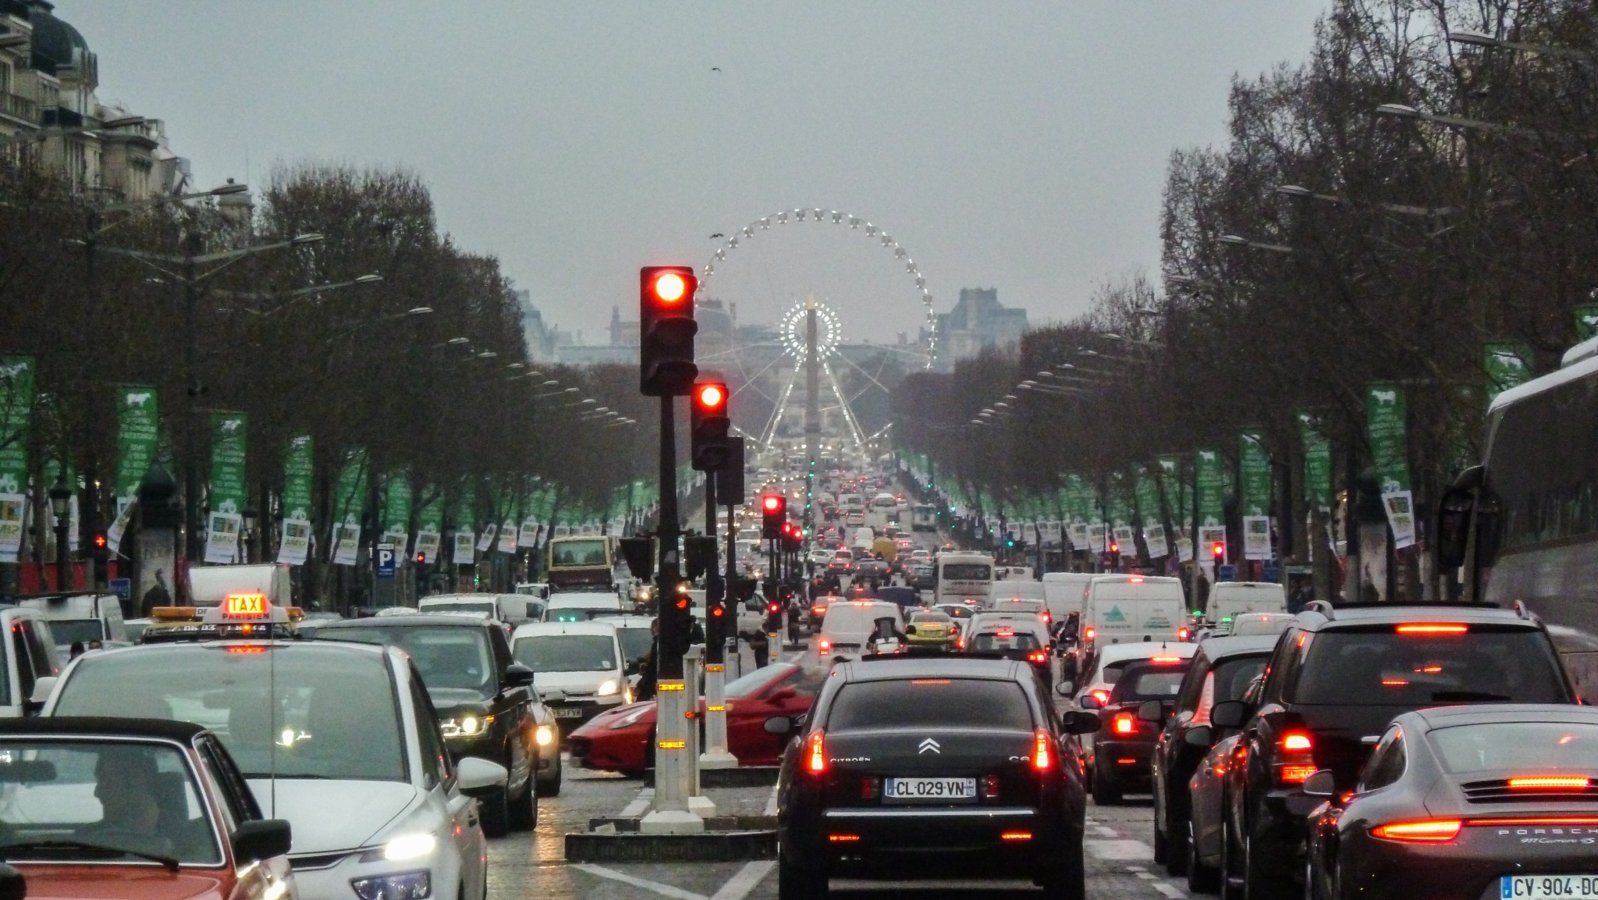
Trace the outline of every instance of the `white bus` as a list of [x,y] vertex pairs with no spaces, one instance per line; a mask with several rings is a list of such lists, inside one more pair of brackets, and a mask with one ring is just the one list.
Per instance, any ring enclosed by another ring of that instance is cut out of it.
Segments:
[[1463,599],[1509,606],[1519,602],[1545,622],[1580,695],[1590,702],[1598,698],[1598,341],[1595,337],[1568,350],[1560,369],[1499,394],[1488,409],[1484,465],[1463,472],[1442,500],[1438,534],[1440,569],[1462,565]]
[[985,608],[990,604],[994,585],[994,560],[991,555],[983,553],[950,551],[942,553],[937,557],[934,594],[934,604],[968,602]]

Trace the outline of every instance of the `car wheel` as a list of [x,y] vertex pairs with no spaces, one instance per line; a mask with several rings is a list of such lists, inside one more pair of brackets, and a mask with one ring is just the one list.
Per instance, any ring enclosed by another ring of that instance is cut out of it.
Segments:
[[1118,785],[1114,781],[1113,777],[1096,766],[1092,781],[1092,797],[1095,803],[1100,806],[1107,806],[1119,804],[1122,800],[1122,793]]
[[1220,871],[1201,862],[1199,858],[1193,824],[1190,817],[1184,822],[1185,832],[1185,864],[1187,884],[1190,891],[1197,893],[1216,893],[1220,887]]
[[536,775],[530,771],[520,795],[507,798],[507,821],[509,828],[515,830],[531,830],[537,826],[539,796],[536,787]]
[[538,779],[538,791],[541,796],[552,797],[559,797],[562,785],[563,763],[558,747],[554,749],[556,754],[550,775]]
[[792,860],[786,855],[779,853],[778,874],[778,892],[779,900],[807,900],[807,898],[823,898],[827,896],[829,888],[825,871],[816,867],[806,867]]
[[1247,900],[1264,900],[1270,898],[1290,897],[1294,892],[1291,878],[1283,877],[1279,871],[1271,869],[1263,856],[1256,852],[1254,835],[1250,833],[1245,836],[1243,851],[1243,897]]
[[485,836],[491,838],[505,837],[509,830],[509,806],[506,788],[484,797],[479,798],[481,826]]
[[1086,897],[1085,878],[1085,867],[1081,842],[1079,838],[1072,849],[1066,851],[1065,859],[1049,867],[1045,872],[1042,879],[1043,896],[1049,900],[1082,900]]
[[1189,859],[1189,826],[1186,815],[1173,819],[1169,805],[1167,805],[1168,832],[1165,864],[1167,873],[1172,876],[1181,876],[1186,873]]

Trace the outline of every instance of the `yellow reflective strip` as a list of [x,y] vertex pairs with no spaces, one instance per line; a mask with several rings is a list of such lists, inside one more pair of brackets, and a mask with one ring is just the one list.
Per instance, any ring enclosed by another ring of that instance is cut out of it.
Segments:
[[677,681],[668,681],[657,683],[657,692],[679,692],[684,691],[686,687],[685,682]]
[[662,740],[657,743],[657,748],[665,750],[677,750],[686,749],[686,741],[672,741]]
[[724,712],[726,708],[724,705],[710,705],[706,707],[708,712]]
[[720,664],[712,664],[706,666],[706,672],[725,672],[725,666]]

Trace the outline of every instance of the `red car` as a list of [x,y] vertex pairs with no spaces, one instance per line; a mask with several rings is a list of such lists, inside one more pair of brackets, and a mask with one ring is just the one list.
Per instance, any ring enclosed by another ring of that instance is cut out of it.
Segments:
[[[744,765],[779,765],[788,738],[765,731],[765,721],[774,716],[796,717],[808,712],[826,676],[826,670],[808,671],[790,663],[775,663],[743,675],[726,686],[729,751]],[[616,771],[630,775],[640,775],[654,763],[649,752],[655,731],[656,704],[648,700],[603,712],[571,733],[569,740],[571,762],[584,768]],[[698,709],[703,713],[705,702],[701,696]]]

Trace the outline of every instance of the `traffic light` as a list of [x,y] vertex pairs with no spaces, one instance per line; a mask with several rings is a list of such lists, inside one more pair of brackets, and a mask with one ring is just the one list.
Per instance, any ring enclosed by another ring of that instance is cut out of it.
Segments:
[[641,392],[647,396],[668,397],[688,394],[698,373],[694,358],[694,338],[697,332],[693,303],[697,282],[691,268],[679,266],[647,266],[640,269]]
[[685,577],[691,581],[696,580],[715,567],[717,549],[715,536],[697,535],[683,538]]
[[691,465],[698,471],[717,471],[729,462],[730,451],[729,438],[730,422],[728,411],[729,392],[724,382],[717,381],[705,381],[694,384],[690,409]]
[[762,538],[767,539],[776,539],[782,536],[782,525],[786,520],[786,498],[780,494],[766,494],[761,497],[762,527]]
[[1118,571],[1120,566],[1120,548],[1117,541],[1111,541],[1109,549],[1110,566],[1112,570]]
[[769,633],[779,633],[782,629],[782,603],[777,600],[770,600],[767,605],[767,614],[765,624],[765,630]]
[[1212,544],[1212,557],[1214,564],[1218,566],[1226,563],[1226,543],[1223,541],[1217,541]]
[[96,531],[92,539],[93,548],[92,553],[94,586],[99,587],[109,584],[109,546],[107,534],[102,531]]

